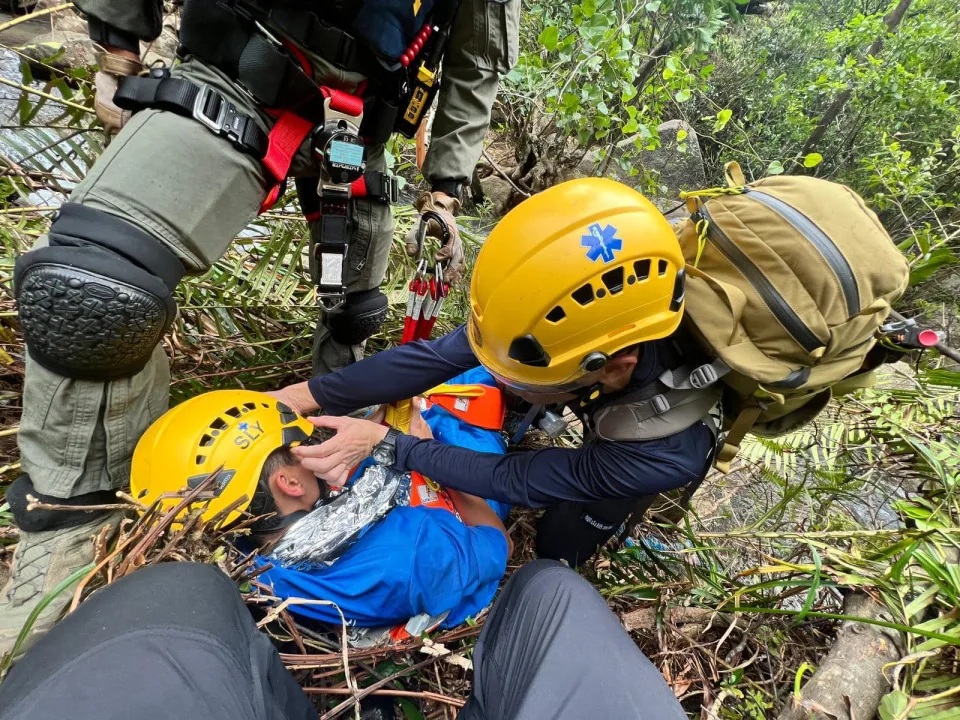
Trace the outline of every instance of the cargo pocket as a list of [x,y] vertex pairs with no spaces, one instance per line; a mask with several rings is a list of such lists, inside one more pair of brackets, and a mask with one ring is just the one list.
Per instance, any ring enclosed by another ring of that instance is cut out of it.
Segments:
[[507,73],[516,65],[519,55],[519,26],[520,0],[473,0],[473,11],[474,15],[473,30],[468,48],[469,53],[474,56],[479,67],[503,74]]

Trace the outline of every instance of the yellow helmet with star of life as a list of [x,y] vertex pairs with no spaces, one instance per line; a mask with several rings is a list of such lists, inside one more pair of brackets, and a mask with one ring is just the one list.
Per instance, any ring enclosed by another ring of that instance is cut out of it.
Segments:
[[[230,508],[220,524],[225,526],[237,520],[253,501],[265,460],[276,447],[300,444],[310,438],[315,428],[312,424],[275,398],[265,393],[238,389],[207,392],[189,399],[167,411],[148,428],[139,441],[133,455],[131,470],[131,495],[147,507],[159,499],[163,511],[168,511],[182,501],[183,491],[195,488],[212,474],[217,473],[208,490],[213,496],[202,511],[203,519],[209,520]],[[251,508],[251,512],[259,515],[263,509],[273,512],[269,487],[257,496],[266,508]]]
[[480,250],[473,272],[470,290],[469,342],[478,360],[508,387],[532,391],[571,390],[586,373],[601,369],[611,355],[632,345],[668,336],[676,330],[682,317],[684,292],[684,258],[676,235],[668,222],[651,202],[629,187],[610,179],[588,178],[564,182],[531,197],[509,212],[496,226]]

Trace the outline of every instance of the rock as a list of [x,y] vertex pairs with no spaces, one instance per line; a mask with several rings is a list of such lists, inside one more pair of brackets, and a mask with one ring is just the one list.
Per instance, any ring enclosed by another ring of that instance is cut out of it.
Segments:
[[[86,35],[88,31],[87,21],[83,18],[73,9],[60,11],[52,15],[52,28],[56,31],[81,33]],[[37,11],[56,7],[63,4],[62,0],[39,0],[31,10]],[[44,18],[47,22],[47,26],[50,27],[49,18]],[[23,0],[21,0],[21,6],[25,5]]]
[[[630,163],[640,172],[632,174],[620,164],[621,159],[635,149],[635,143],[641,140],[639,135],[627,138],[616,144],[612,150],[605,171],[601,159],[601,149],[597,148],[587,153],[579,165],[563,178],[584,177],[602,174],[649,194],[642,181],[644,171],[654,173],[659,187],[658,192],[649,198],[663,211],[678,205],[680,191],[706,187],[706,180],[703,159],[697,136],[692,127],[682,120],[670,120],[659,125],[660,146],[652,150],[641,150],[638,155],[634,153]],[[667,218],[686,214],[682,208],[669,214]],[[681,129],[688,134],[682,141],[678,141],[677,136]]]
[[484,198],[489,201],[492,213],[496,216],[502,215],[509,206],[514,191],[511,185],[499,175],[493,174],[480,180],[480,184],[483,191]]
[[17,49],[27,60],[35,76],[42,79],[50,75],[49,68],[67,70],[96,64],[97,47],[85,33],[55,30],[35,38],[31,44]]

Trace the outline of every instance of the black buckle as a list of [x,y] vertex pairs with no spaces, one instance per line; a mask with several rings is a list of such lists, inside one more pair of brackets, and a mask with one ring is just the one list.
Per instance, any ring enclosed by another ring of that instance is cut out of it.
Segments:
[[395,204],[399,203],[400,197],[400,186],[398,177],[394,175],[386,175],[387,197],[385,201],[391,204]]
[[397,176],[384,173],[377,171],[366,172],[364,177],[366,185],[367,195],[370,198],[386,204],[397,204],[399,201],[399,181]]
[[252,118],[238,111],[235,105],[226,99],[221,93],[206,85],[200,85],[192,110],[192,117],[218,136],[225,138],[245,152],[256,154],[262,149],[253,146],[245,141],[245,136],[249,122],[253,122]]

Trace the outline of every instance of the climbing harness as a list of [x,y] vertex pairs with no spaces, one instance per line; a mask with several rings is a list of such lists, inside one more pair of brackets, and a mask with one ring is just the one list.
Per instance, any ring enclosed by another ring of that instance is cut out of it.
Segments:
[[[263,131],[263,120],[241,112],[228,97],[208,86],[171,76],[168,68],[153,68],[148,75],[124,78],[113,100],[120,108],[134,112],[148,108],[166,110],[194,120],[262,163],[267,175],[268,189],[259,213],[270,209],[281,198],[295,156],[306,142],[320,172],[316,194],[320,202],[307,217],[320,223],[319,239],[313,248],[318,270],[318,299],[328,313],[344,305],[346,288],[344,268],[351,228],[351,201],[362,196],[387,203],[399,200],[399,187],[395,178],[366,171],[365,145],[384,142],[394,130],[413,137],[439,86],[439,68],[459,2],[440,3],[389,69],[374,56],[364,57],[364,44],[310,12],[296,16],[252,0],[238,0],[228,7],[194,4],[182,23],[180,56],[193,54],[231,76],[238,89],[254,99],[274,122],[269,132]],[[368,94],[368,82],[361,83],[354,94],[321,84],[314,76],[313,65],[300,47],[313,47],[339,67],[364,72],[377,87]],[[442,305],[443,277],[430,280],[436,287],[425,304],[430,313]],[[224,37],[212,44],[209,28],[222,28]],[[418,338],[433,326],[428,312]],[[290,39],[279,39],[265,26],[266,22]]]

